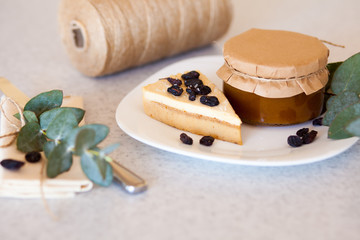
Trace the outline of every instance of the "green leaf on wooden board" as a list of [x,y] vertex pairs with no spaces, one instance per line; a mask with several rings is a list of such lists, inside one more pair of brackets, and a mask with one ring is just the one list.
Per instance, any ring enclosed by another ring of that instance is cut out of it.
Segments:
[[85,112],[83,109],[71,107],[62,107],[58,108],[55,108],[45,112],[40,115],[40,125],[42,129],[43,130],[47,130],[47,129],[49,125],[54,119],[59,114],[67,110],[71,110],[74,115],[75,116],[78,123],[82,120],[85,113]]
[[324,116],[323,121],[323,125],[329,126],[337,114],[350,105],[355,103],[359,101],[360,99],[360,98],[357,93],[345,91],[336,96],[333,96],[328,100],[327,105],[327,110]]
[[349,106],[339,113],[338,113],[334,119],[331,123],[328,132],[328,137],[332,139],[341,139],[348,138],[353,136],[352,134],[345,130],[349,123],[360,117],[360,102],[355,103]]
[[83,172],[85,173],[88,178],[96,184],[103,186],[108,186],[112,183],[113,175],[112,168],[108,162],[101,158],[95,155],[91,154],[85,152],[85,153],[81,155],[81,164]]
[[338,67],[334,74],[331,84],[331,89],[333,93],[338,95],[339,94],[344,91],[351,91],[360,94],[360,53],[357,53],[346,60]]
[[27,152],[36,151],[42,151],[44,145],[47,141],[45,137],[41,131],[40,125],[36,122],[29,122],[23,127],[21,129],[18,135],[17,140],[17,148],[19,151],[27,153]]
[[41,93],[28,101],[24,108],[25,111],[33,111],[36,115],[38,117],[44,112],[54,108],[60,107],[62,103],[63,99],[63,92],[60,90],[53,90],[47,92]]

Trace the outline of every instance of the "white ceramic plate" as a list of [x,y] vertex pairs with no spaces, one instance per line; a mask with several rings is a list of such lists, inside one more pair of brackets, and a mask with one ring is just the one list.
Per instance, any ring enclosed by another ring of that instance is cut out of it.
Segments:
[[[151,146],[175,153],[203,159],[227,163],[260,166],[282,166],[304,164],[318,161],[326,159],[336,155],[344,151],[357,142],[357,137],[341,140],[331,140],[327,138],[327,127],[323,126],[319,127],[313,127],[311,122],[292,126],[280,127],[266,127],[252,126],[245,124],[242,125],[243,146],[218,140],[210,147],[203,146],[198,143],[201,136],[189,133],[195,142],[191,146],[183,144],[179,139],[179,135],[184,131],[179,130],[157,121],[149,117],[144,113],[142,105],[142,87],[159,79],[174,74],[191,70],[199,70],[206,75],[222,90],[222,81],[216,75],[216,71],[223,63],[223,58],[220,56],[208,56],[188,59],[168,66],[151,76],[130,92],[119,104],[116,113],[116,121],[122,130],[135,139]],[[316,139],[313,143],[296,148],[290,147],[287,143],[287,136],[295,134],[297,130],[306,126],[319,132]]]

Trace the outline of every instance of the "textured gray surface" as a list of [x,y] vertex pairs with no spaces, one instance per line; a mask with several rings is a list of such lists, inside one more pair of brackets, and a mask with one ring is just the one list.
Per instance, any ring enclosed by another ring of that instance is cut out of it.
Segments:
[[251,167],[218,163],[180,156],[150,147],[131,138],[117,127],[114,116],[117,105],[127,93],[151,74],[172,63],[194,56],[221,54],[221,47],[224,39],[253,27],[292,30],[314,35],[327,40],[346,45],[347,49],[331,48],[330,61],[342,60],[360,50],[360,29],[358,25],[360,4],[357,0],[333,1],[305,1],[294,3],[290,1],[235,1],[235,21],[228,34],[214,45],[107,77],[89,78],[82,75],[71,66],[59,39],[56,16],[58,1],[42,1],[0,0],[0,75],[6,77],[30,96],[46,90],[56,88],[63,89],[66,95],[84,95],[88,123],[102,123],[110,126],[111,132],[108,143],[117,141],[122,144],[113,156],[145,178],[151,186],[146,193],[134,196],[126,194],[115,184],[108,188],[95,188],[91,192],[79,195],[73,199],[48,201],[50,208],[58,217],[57,222],[50,218],[41,200],[0,199],[0,238],[6,240],[15,239],[130,239],[287,239],[360,239],[360,142],[342,154],[327,160],[307,165],[288,167]]

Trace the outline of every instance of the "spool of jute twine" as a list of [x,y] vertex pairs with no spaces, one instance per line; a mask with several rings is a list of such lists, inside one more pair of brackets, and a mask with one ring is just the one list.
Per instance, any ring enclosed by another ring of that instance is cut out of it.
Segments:
[[71,61],[79,71],[88,76],[100,76],[117,72],[199,47],[209,44],[223,35],[229,27],[232,17],[230,0],[75,0],[63,0],[60,5],[59,14],[61,37]]

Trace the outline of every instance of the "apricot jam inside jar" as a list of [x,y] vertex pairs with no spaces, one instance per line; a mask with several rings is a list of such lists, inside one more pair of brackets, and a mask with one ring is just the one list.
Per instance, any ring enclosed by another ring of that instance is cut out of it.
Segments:
[[258,125],[290,125],[304,122],[315,118],[321,114],[324,98],[324,88],[318,91],[309,95],[302,93],[291,97],[283,98],[267,98],[251,93],[237,89],[226,83],[224,83],[223,90],[232,106],[243,122]]
[[243,122],[258,125],[288,125],[302,123],[317,117],[321,114],[324,100],[324,88],[328,80],[328,73],[326,66],[329,52],[325,45],[317,38],[297,33],[287,31],[252,29],[232,38],[225,43],[223,51],[225,63],[216,73],[224,82],[223,89],[225,94],[232,106]]

